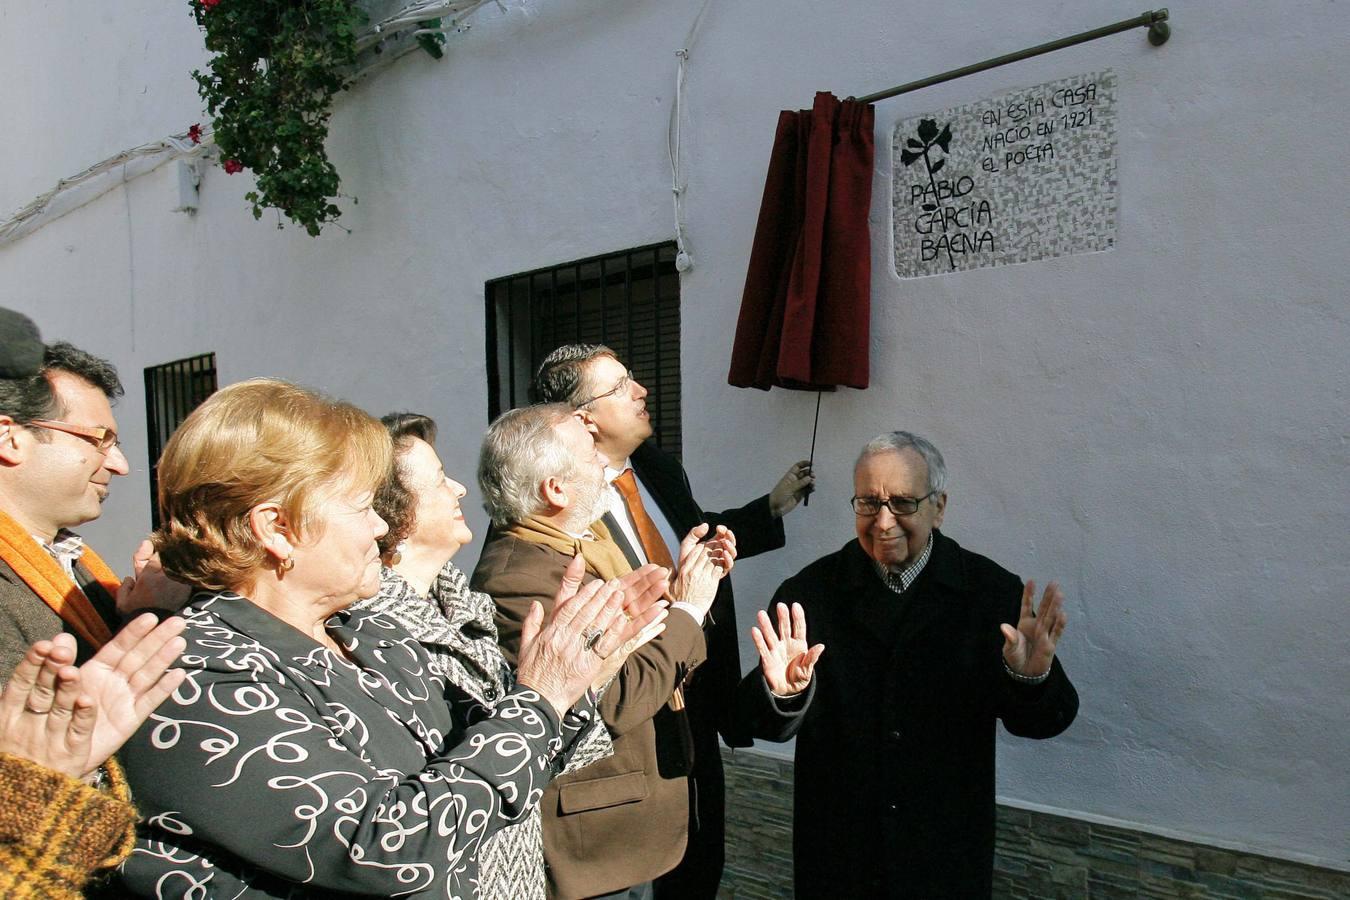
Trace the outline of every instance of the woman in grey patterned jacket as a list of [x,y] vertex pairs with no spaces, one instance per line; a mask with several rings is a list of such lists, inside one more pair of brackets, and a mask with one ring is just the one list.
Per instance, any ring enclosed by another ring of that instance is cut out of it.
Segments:
[[[395,620],[419,640],[432,656],[432,668],[489,710],[507,693],[513,674],[499,647],[492,597],[469,589],[468,578],[450,559],[473,538],[459,504],[467,489],[447,475],[434,448],[437,426],[431,418],[415,413],[393,413],[382,419],[393,441],[396,467],[375,497],[375,510],[390,526],[379,542],[384,563],[379,594],[354,604]],[[485,839],[479,850],[479,895],[486,900],[544,900],[546,887],[540,817],[537,807],[524,820]],[[602,720],[597,715],[579,737],[564,770],[571,772],[612,754],[612,740]],[[598,694],[621,666],[627,654],[664,627],[658,622],[637,640],[610,655],[592,685]]]
[[560,769],[595,716],[591,687],[605,661],[661,614],[660,583],[563,584],[564,610],[544,627],[536,613],[530,655],[491,706],[441,675],[424,646],[390,617],[351,607],[356,600],[378,592],[381,568],[376,541],[387,529],[371,504],[393,461],[386,429],[360,410],[282,382],[261,379],[226,387],[193,412],[171,440],[158,466],[163,525],[153,537],[167,572],[201,589],[183,612],[186,680],[124,747],[123,761],[145,823],[121,875],[128,890],[148,897],[472,897],[478,893],[478,851],[484,839],[533,813],[545,785]]

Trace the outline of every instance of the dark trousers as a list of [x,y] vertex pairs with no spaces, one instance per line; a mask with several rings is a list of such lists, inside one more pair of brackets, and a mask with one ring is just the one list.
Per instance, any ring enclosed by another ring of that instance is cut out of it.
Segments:
[[715,900],[720,883],[724,864],[725,814],[725,792],[724,777],[717,733],[711,726],[697,727],[702,723],[692,722],[695,745],[694,765],[689,779],[690,793],[690,817],[688,843],[684,857],[678,867],[655,880],[655,900]]

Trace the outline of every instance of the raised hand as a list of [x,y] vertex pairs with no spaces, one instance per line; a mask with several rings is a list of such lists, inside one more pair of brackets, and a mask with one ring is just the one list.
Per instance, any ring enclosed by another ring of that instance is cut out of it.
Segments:
[[1063,609],[1064,596],[1056,582],[1050,582],[1045,589],[1038,611],[1032,611],[1035,592],[1035,582],[1029,579],[1024,586],[1018,623],[1015,628],[1009,624],[1000,625],[1000,629],[1005,639],[1003,651],[1004,661],[1013,672],[1028,677],[1038,677],[1049,672],[1058,642],[1067,623],[1067,616]]
[[96,713],[89,698],[79,696],[79,671],[72,664],[75,655],[72,642],[39,641],[31,646],[27,654],[16,667],[0,698],[0,751],[21,757],[76,778],[82,777],[89,771],[90,741]]
[[12,753],[74,777],[86,777],[106,761],[185,678],[183,670],[166,671],[186,645],[179,635],[185,625],[181,619],[170,619],[157,626],[153,615],[136,618],[81,668],[74,667],[75,641],[68,633],[34,644],[15,670],[0,699],[0,751]]
[[798,694],[809,686],[815,665],[825,650],[824,644],[808,645],[804,610],[799,603],[792,604],[790,616],[786,604],[779,603],[776,607],[778,624],[776,633],[765,611],[758,612],[758,625],[751,629],[752,640],[759,654],[762,673],[773,694],[784,697]]
[[186,625],[183,619],[173,616],[159,623],[153,614],[142,614],[128,623],[80,669],[81,692],[92,698],[98,711],[98,720],[91,742],[91,771],[99,766],[121,746],[162,702],[181,684],[186,675],[184,670],[169,668],[187,646],[180,634]]
[[780,518],[790,512],[807,496],[814,490],[814,475],[807,460],[802,460],[793,464],[770,492],[769,497],[770,511],[773,518]]

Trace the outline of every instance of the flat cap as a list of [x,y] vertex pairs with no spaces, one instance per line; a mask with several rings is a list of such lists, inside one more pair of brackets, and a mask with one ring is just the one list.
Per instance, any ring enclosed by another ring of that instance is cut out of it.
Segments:
[[36,374],[42,369],[45,347],[37,327],[31,319],[16,311],[0,307],[0,378],[9,379],[25,378]]

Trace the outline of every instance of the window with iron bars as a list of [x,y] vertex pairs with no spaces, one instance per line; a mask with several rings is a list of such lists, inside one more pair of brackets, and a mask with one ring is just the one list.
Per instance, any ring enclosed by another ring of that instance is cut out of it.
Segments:
[[188,415],[217,389],[217,374],[215,353],[208,353],[145,368],[144,372],[152,528],[158,528],[160,524],[157,474],[159,458],[170,437]]
[[681,449],[679,277],[675,267],[676,246],[672,241],[561,264],[490,281],[486,285],[486,347],[490,418],[529,402],[529,384],[541,360],[556,347],[568,343],[602,343],[612,348],[649,393],[646,401],[658,446],[678,457]]

